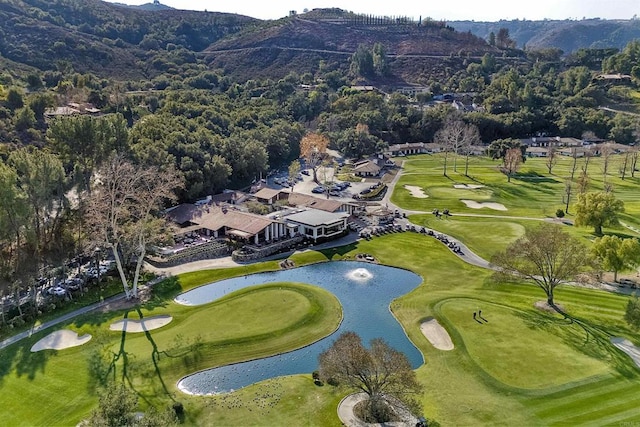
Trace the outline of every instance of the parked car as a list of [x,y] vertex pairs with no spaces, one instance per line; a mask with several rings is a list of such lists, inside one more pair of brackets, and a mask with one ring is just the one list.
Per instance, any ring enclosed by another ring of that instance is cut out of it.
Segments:
[[318,186],[312,189],[312,193],[321,194],[319,193],[324,193],[325,191],[324,187],[320,186]]
[[634,280],[623,278],[618,281],[618,283],[625,286],[636,287],[637,285],[637,284]]
[[49,295],[62,296],[66,295],[67,292],[66,289],[61,286],[55,286],[50,288],[49,289],[48,287],[47,292]]
[[301,174],[309,176],[310,174],[311,173],[307,170],[303,170],[302,169]]

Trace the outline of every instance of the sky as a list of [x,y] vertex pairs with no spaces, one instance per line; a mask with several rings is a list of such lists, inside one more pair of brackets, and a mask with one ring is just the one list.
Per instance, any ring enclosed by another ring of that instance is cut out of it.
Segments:
[[[234,13],[261,19],[277,19],[287,16],[292,9],[301,14],[305,9],[336,7],[353,12],[387,16],[405,16],[417,19],[421,17],[447,21],[462,20],[491,21],[519,19],[533,20],[552,19],[568,19],[579,20],[585,18],[620,19],[631,19],[636,15],[640,16],[640,0],[432,0],[428,1],[408,0],[383,1],[379,0],[228,0],[223,1],[209,0],[159,0],[163,4],[177,9],[198,10]],[[150,3],[154,0],[106,0],[106,1],[137,5]]]

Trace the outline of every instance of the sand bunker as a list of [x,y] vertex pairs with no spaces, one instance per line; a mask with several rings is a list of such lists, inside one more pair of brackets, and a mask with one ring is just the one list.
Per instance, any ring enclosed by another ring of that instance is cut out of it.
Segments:
[[455,183],[454,188],[459,189],[477,189],[485,187],[484,185],[468,184],[456,184]]
[[424,193],[423,189],[421,187],[408,185],[404,185],[404,188],[410,191],[411,195],[416,198],[426,198],[430,197],[428,195]]
[[436,349],[449,351],[454,349],[454,346],[450,337],[446,330],[442,327],[436,319],[431,318],[423,322],[420,326],[421,331],[423,334]]
[[77,332],[70,330],[58,330],[41,339],[31,347],[31,352],[36,352],[47,349],[60,350],[82,345],[89,341],[92,337],[89,333],[82,336],[78,336]]
[[640,367],[640,348],[632,344],[633,343],[626,339],[618,337],[611,337],[610,340],[613,345],[621,350],[631,357],[635,364]]
[[145,318],[141,320],[131,319],[125,319],[114,322],[110,326],[110,330],[117,331],[123,331],[135,333],[136,332],[143,332],[159,328],[166,325],[172,321],[172,316],[168,315],[161,315],[153,317]]
[[470,208],[475,209],[487,208],[500,211],[507,211],[507,208],[503,205],[499,203],[489,202],[478,202],[471,200],[461,200],[466,206]]

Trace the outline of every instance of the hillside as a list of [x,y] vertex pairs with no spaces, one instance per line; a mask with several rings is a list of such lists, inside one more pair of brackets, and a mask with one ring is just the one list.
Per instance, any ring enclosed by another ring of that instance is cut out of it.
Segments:
[[425,22],[420,24],[413,22],[388,22],[371,17],[355,15],[337,9],[315,10],[308,13],[266,22],[214,43],[206,49],[207,59],[212,67],[244,72],[253,77],[282,77],[292,70],[299,73],[316,71],[320,60],[328,61],[339,67],[348,66],[348,60],[361,44],[370,48],[377,43],[382,44],[393,65],[398,60],[404,64],[411,61],[415,66],[394,69],[395,76],[408,80],[418,80],[421,75],[406,75],[406,71],[427,67],[427,71],[431,71],[435,57],[439,63],[443,57],[458,56],[481,56],[486,53],[501,54],[497,49],[490,46],[483,40],[469,33],[461,33],[439,22]]
[[571,20],[550,20],[538,21],[516,20],[503,20],[494,22],[458,21],[447,22],[451,26],[461,32],[469,31],[475,35],[486,40],[491,32],[497,34],[500,28],[508,28],[511,37],[517,42],[517,48],[539,49],[552,47],[561,49],[566,55],[580,48],[616,48],[621,49],[631,40],[640,38],[640,20],[614,20],[586,19],[577,21]]
[[45,70],[53,70],[62,62],[70,64],[77,72],[90,72],[102,77],[110,77],[120,79],[136,79],[152,77],[162,71],[152,65],[158,54],[170,50],[200,51],[212,43],[257,21],[252,18],[231,14],[174,10],[170,9],[152,11],[121,6],[96,0],[7,0],[0,3],[0,55],[10,60]]

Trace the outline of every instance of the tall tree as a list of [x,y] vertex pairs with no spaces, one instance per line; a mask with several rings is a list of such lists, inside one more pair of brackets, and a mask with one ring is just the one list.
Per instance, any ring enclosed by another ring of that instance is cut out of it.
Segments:
[[316,183],[318,183],[317,171],[323,160],[326,155],[326,153],[329,143],[329,139],[325,136],[318,133],[308,133],[300,140],[300,150],[301,156],[306,162],[306,166],[312,169],[313,173],[313,178]]
[[602,226],[614,226],[618,224],[618,214],[624,212],[624,201],[616,199],[613,193],[609,192],[596,192],[592,193],[582,193],[578,195],[578,199],[576,203],[576,210],[574,222],[576,226],[594,226],[594,234],[602,236]]
[[[129,298],[137,298],[137,289],[140,272],[148,246],[158,242],[167,236],[162,232],[166,222],[158,215],[165,201],[176,200],[175,192],[183,185],[174,169],[161,170],[156,167],[134,165],[119,155],[114,155],[104,164],[99,173],[100,179],[90,197],[87,204],[87,220],[97,243],[110,249],[114,256],[125,294]],[[135,269],[129,276],[125,271],[129,263],[135,260]]]
[[595,239],[593,243],[592,250],[594,254],[600,261],[605,271],[614,271],[614,281],[617,281],[618,271],[630,270],[636,267],[640,264],[640,244],[637,239],[633,238],[623,239],[617,236],[606,235],[602,237]]
[[554,292],[556,287],[562,283],[574,279],[592,265],[587,248],[578,240],[562,230],[561,226],[554,224],[544,223],[535,228],[528,229],[524,235],[508,246],[505,250],[494,255],[491,260],[491,264],[497,268],[496,275],[500,278],[525,279],[534,283],[546,293],[548,306],[554,307]]
[[399,403],[414,411],[419,411],[419,405],[414,397],[423,390],[406,356],[402,353],[392,348],[382,339],[375,339],[370,342],[370,349],[365,348],[359,336],[353,332],[344,332],[334,343],[330,348],[319,355],[320,377],[326,380],[335,381],[352,389],[366,393],[368,397],[367,406],[367,411],[373,422],[388,422],[388,408],[397,407]]

